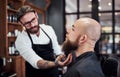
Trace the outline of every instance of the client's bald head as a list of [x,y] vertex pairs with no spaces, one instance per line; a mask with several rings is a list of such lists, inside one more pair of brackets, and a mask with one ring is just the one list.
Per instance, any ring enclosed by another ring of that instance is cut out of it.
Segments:
[[95,20],[90,18],[81,18],[79,19],[73,24],[77,26],[80,32],[81,34],[81,32],[87,34],[88,38],[91,40],[96,42],[100,37],[101,33],[101,27],[99,23]]

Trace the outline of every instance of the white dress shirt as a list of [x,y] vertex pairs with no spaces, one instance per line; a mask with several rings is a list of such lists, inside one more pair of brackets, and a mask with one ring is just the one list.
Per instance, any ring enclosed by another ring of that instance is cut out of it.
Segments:
[[[15,42],[16,48],[26,61],[30,63],[33,67],[38,69],[38,68],[37,64],[38,60],[42,60],[42,58],[36,54],[32,48],[32,44],[30,38],[29,38],[27,33],[25,33],[27,32],[23,30],[18,36]],[[56,35],[52,27],[44,24],[40,24],[40,26],[48,35],[51,39],[52,41],[53,51],[55,55],[59,55],[62,54],[61,49],[58,43]],[[51,41],[50,40],[44,32],[40,29],[40,34],[41,35],[37,36],[34,34],[30,34],[34,44],[47,44]]]

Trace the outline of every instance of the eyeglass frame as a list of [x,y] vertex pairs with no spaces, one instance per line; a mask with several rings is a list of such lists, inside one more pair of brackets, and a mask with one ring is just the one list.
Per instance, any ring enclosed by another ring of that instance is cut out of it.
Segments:
[[32,24],[30,23],[35,23],[37,20],[36,14],[35,17],[29,21],[28,21],[24,23],[20,20],[19,20],[22,25],[28,27]]

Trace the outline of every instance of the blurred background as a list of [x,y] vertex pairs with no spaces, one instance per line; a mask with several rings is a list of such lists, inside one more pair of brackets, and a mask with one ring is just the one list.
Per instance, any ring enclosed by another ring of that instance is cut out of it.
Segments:
[[[23,5],[29,5],[35,9],[38,13],[39,17],[39,21],[41,24],[45,24],[49,25],[53,27],[58,38],[58,41],[61,46],[65,39],[66,29],[66,28],[70,28],[74,22],[78,19],[82,17],[88,17],[92,18],[96,20],[100,23],[102,28],[101,31],[102,32],[101,37],[97,43],[96,42],[95,51],[99,54],[107,56],[114,55],[116,55],[114,56],[120,59],[120,0],[0,0],[0,22],[3,22],[1,23],[0,24],[0,77],[25,77],[25,62],[24,60],[15,49],[14,40],[15,42],[16,37],[21,30],[22,30],[21,26],[17,21],[16,17],[16,13],[19,7]],[[11,50],[14,49],[14,53],[9,53],[10,49]]]

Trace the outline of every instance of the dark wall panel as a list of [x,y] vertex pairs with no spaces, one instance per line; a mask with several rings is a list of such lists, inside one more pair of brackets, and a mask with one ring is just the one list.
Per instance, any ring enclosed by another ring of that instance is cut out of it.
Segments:
[[63,12],[63,0],[52,0],[51,5],[48,10],[47,15],[47,24],[51,25],[51,27],[52,25],[57,35],[59,43],[61,44],[64,40],[64,31],[63,18],[64,17]]

